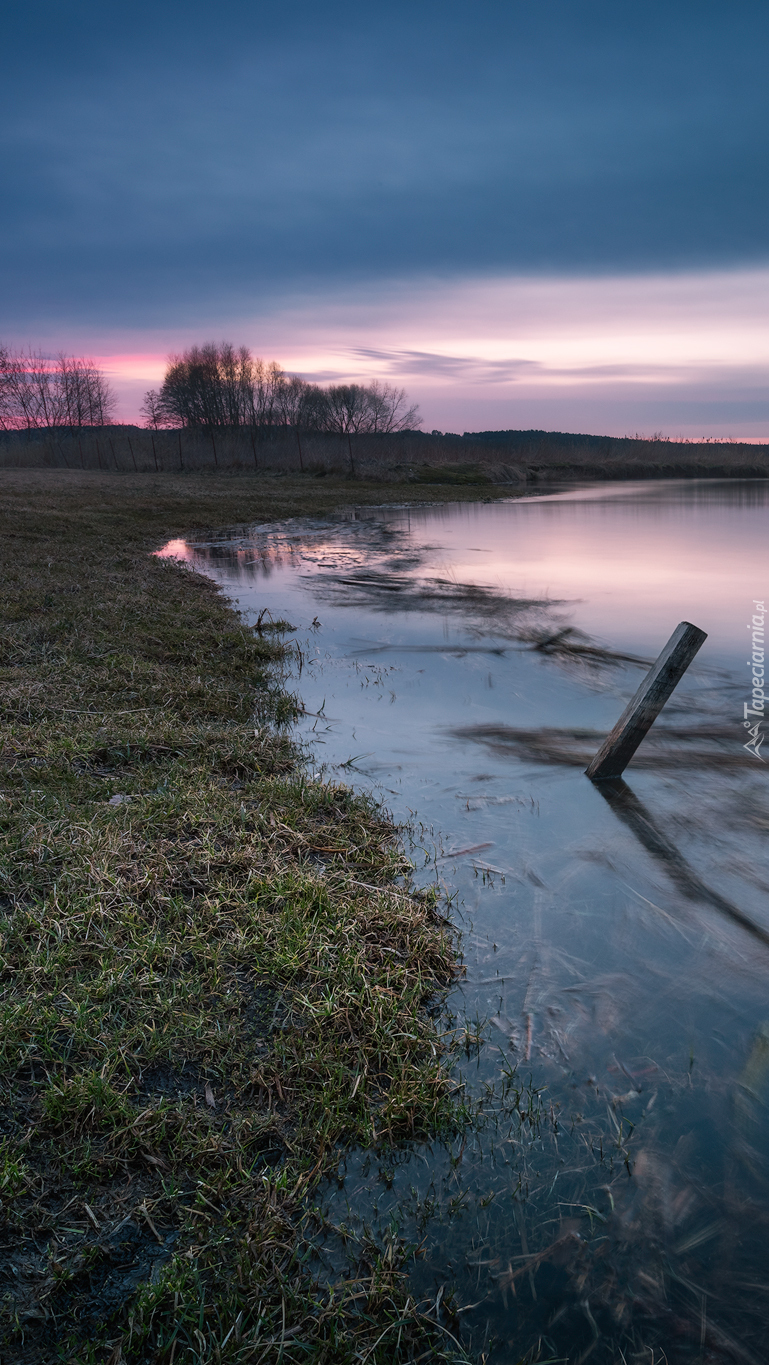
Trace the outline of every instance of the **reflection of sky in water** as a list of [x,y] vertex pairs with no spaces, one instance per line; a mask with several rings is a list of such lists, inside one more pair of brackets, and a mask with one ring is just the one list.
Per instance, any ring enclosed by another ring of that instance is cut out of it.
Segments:
[[[543,1337],[545,1354],[619,1361],[618,1350],[666,1347],[669,1361],[690,1359],[701,1338],[712,1360],[738,1359],[766,1339],[768,1304],[755,1290],[769,1217],[765,1109],[769,1099],[768,948],[715,908],[719,896],[768,928],[766,768],[743,752],[742,703],[748,696],[747,629],[753,601],[767,592],[763,558],[769,491],[764,483],[615,484],[511,503],[365,511],[333,525],[298,523],[176,552],[194,557],[252,619],[264,608],[296,625],[306,662],[296,686],[309,713],[300,728],[329,772],[352,757],[351,778],[374,787],[401,818],[414,813],[419,844],[448,891],[458,891],[467,972],[454,1004],[489,1020],[479,1058],[463,1072],[475,1095],[513,1063],[561,1109],[558,1135],[549,1121],[527,1141],[520,1127],[471,1140],[456,1167],[440,1151],[417,1154],[380,1181],[378,1165],[352,1158],[335,1217],[349,1194],[356,1214],[375,1220],[413,1197],[415,1213],[403,1230],[414,1237],[430,1191],[438,1200],[414,1283],[434,1296],[443,1282],[456,1284],[462,1327],[477,1351],[496,1334],[502,1343],[491,1358],[512,1361]],[[577,767],[542,764],[493,740],[495,729],[607,730],[643,675],[637,667],[544,656],[520,641],[521,627],[556,630],[570,623],[614,650],[654,656],[680,619],[694,620],[710,637],[664,714],[664,726],[677,729],[668,766],[629,766],[626,776],[643,814],[712,895],[708,904],[628,821],[622,821]],[[414,595],[360,589],[359,571],[485,585],[513,597],[546,598],[557,604],[489,617]],[[448,1218],[449,1201],[465,1192],[463,1210]]]

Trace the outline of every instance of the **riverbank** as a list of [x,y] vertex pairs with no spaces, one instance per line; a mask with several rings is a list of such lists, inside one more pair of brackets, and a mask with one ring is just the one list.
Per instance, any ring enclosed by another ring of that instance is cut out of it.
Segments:
[[0,1122],[2,1357],[6,1362],[85,1361],[351,1360],[386,1361],[449,1357],[452,1343],[406,1295],[392,1248],[359,1247],[357,1276],[332,1292],[320,1289],[307,1262],[302,1197],[336,1166],[341,1148],[445,1131],[462,1122],[462,1102],[450,1083],[439,1001],[456,970],[456,942],[431,899],[408,894],[408,864],[388,815],[343,786],[314,781],[282,727],[297,708],[284,683],[293,648],[288,625],[258,632],[244,625],[209,581],[150,553],[165,540],[192,530],[330,511],[344,502],[467,500],[473,491],[264,476],[110,475],[87,471],[1,471],[3,680],[0,792],[0,926],[3,966],[3,1077]]

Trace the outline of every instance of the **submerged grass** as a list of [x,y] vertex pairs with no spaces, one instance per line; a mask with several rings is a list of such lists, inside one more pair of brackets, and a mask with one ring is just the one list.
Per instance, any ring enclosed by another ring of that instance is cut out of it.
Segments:
[[[385,1361],[448,1358],[456,1346],[406,1293],[399,1256],[390,1248],[360,1248],[357,1273],[344,1283],[322,1287],[312,1278],[302,1220],[303,1199],[316,1181],[334,1171],[343,1148],[448,1131],[463,1119],[462,1101],[451,1082],[438,1005],[455,969],[456,944],[431,899],[408,894],[407,863],[387,814],[344,786],[312,781],[283,727],[298,705],[282,686],[292,645],[281,634],[247,628],[209,581],[149,553],[166,538],[192,529],[327,511],[351,496],[350,484],[274,478],[114,476],[68,471],[7,471],[0,475],[0,505],[4,514],[0,766],[0,908],[2,1089],[0,1093],[0,1353],[4,1362],[79,1361]],[[356,502],[381,502],[383,489],[355,485]]]

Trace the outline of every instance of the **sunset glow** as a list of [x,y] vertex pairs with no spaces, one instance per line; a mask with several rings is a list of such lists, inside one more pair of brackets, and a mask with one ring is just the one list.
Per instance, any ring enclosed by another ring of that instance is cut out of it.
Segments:
[[257,317],[230,317],[218,327],[138,337],[136,350],[112,351],[95,337],[92,347],[119,394],[121,420],[137,421],[145,390],[161,384],[168,354],[211,335],[247,343],[258,356],[278,359],[288,371],[322,383],[384,379],[404,386],[420,405],[426,429],[473,429],[540,426],[559,429],[598,430],[617,435],[663,428],[670,435],[768,438],[769,404],[764,399],[766,370],[769,362],[769,270],[589,279],[471,279],[449,283],[402,282],[361,302],[357,295],[343,292],[299,301],[294,298]]
[[171,539],[158,550],[154,552],[157,557],[173,559],[181,561],[191,561],[195,554],[184,539]]

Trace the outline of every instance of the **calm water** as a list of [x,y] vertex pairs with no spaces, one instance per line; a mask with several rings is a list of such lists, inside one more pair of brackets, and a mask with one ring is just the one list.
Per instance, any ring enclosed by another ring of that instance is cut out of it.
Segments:
[[[750,699],[749,622],[769,591],[765,556],[769,487],[758,480],[587,486],[508,503],[358,511],[334,520],[237,530],[216,542],[174,542],[166,548],[212,573],[252,621],[265,608],[296,626],[305,661],[295,686],[308,712],[298,730],[312,744],[316,769],[374,789],[398,817],[414,821],[418,880],[440,879],[462,928],[466,974],[450,1003],[481,1041],[464,1054],[458,1071],[485,1116],[474,1133],[451,1147],[418,1147],[376,1161],[362,1153],[348,1159],[342,1188],[326,1193],[328,1265],[338,1256],[333,1224],[397,1235],[423,1248],[411,1269],[414,1287],[446,1329],[487,1360],[763,1361],[769,1358],[769,906],[767,765],[747,750],[742,707]],[[626,786],[608,799],[582,775],[584,767],[678,621],[696,622],[710,637],[626,775]]]

